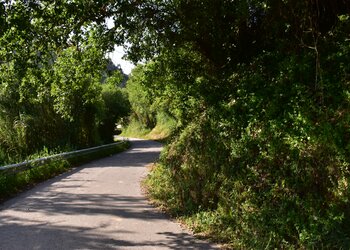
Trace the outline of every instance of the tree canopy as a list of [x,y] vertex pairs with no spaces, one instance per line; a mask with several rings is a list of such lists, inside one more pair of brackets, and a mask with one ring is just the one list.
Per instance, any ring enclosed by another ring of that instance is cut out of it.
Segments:
[[[105,56],[112,43],[107,43],[108,39],[103,35],[106,31],[105,16],[99,9],[99,3],[93,1],[84,3],[84,9],[81,1],[0,1],[2,14],[1,19],[2,25],[0,29],[0,105],[1,109],[0,124],[0,161],[17,161],[46,147],[53,150],[58,147],[84,147],[108,141],[113,141],[114,123],[123,116],[127,115],[128,104],[115,111],[110,105],[114,105],[112,99],[116,97],[121,104],[127,102],[117,82],[122,80],[117,73],[113,76],[108,73],[108,61]],[[112,120],[107,130],[105,126],[108,118],[104,111],[110,109]],[[115,83],[108,84],[110,88],[102,87],[105,81],[112,82],[113,77]]]

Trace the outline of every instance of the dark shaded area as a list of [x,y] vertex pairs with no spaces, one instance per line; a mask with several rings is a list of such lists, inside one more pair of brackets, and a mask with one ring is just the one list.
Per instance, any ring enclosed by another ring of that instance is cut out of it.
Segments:
[[[113,215],[124,218],[132,218],[146,220],[164,220],[166,217],[162,214],[152,209],[152,206],[148,205],[146,199],[142,197],[138,197],[124,196],[116,194],[82,194],[76,195],[71,193],[53,192],[50,188],[45,190],[43,196],[40,191],[35,193],[26,198],[26,205],[13,208],[14,211],[19,211],[29,213],[35,213],[40,212],[47,216],[52,216],[56,214],[75,215],[87,214],[90,215]],[[80,187],[79,185],[75,186],[65,186],[66,189],[76,188]],[[0,222],[5,219],[0,218]],[[47,193],[51,193],[48,197]]]
[[[92,229],[88,229],[83,227],[77,227],[73,228],[69,227],[53,227],[47,224],[40,224],[33,226],[22,226],[17,223],[19,222],[13,222],[14,218],[8,217],[10,218],[2,218],[2,221],[10,221],[12,222],[0,227],[1,230],[14,231],[14,234],[2,241],[2,245],[11,242],[16,242],[16,238],[20,237],[27,240],[28,244],[24,246],[9,247],[1,246],[1,250],[19,249],[70,249],[69,246],[79,246],[79,249],[125,249],[125,247],[133,247],[149,249],[202,249],[213,249],[206,243],[200,243],[191,236],[184,233],[160,232],[159,234],[167,236],[165,240],[155,242],[151,241],[131,242],[133,241],[123,240],[123,235],[133,233],[125,230],[116,230],[113,232],[116,236],[113,238],[104,237],[99,234],[95,234]],[[27,231],[35,232],[35,234],[40,234],[46,241],[35,241],[32,237],[27,235]],[[31,223],[36,223],[36,221],[28,221]],[[61,242],[56,239],[61,239]]]

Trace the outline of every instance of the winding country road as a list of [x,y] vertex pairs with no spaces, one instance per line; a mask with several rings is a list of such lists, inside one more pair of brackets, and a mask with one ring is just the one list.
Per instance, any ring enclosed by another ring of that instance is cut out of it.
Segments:
[[161,150],[161,144],[155,142],[143,140],[132,140],[132,147],[128,151],[84,165],[67,173],[45,182],[9,201],[0,206],[0,250],[35,249],[142,249],[218,249],[213,245],[196,239],[174,222],[148,204],[140,189],[140,181],[146,174],[146,165],[156,160]]

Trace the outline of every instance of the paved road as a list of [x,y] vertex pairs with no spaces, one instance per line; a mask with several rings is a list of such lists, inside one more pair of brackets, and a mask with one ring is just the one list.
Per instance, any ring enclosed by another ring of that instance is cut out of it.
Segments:
[[163,214],[159,212],[149,205],[141,192],[139,182],[146,173],[145,165],[156,160],[161,149],[161,144],[154,142],[142,140],[133,140],[131,149],[123,153],[87,164],[39,185],[33,189],[5,203],[0,206],[0,250],[35,249],[163,249],[216,249],[213,245],[195,239],[177,224],[171,221]]

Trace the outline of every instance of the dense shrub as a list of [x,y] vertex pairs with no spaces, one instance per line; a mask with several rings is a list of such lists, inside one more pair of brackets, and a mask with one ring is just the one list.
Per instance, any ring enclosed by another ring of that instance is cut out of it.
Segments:
[[[202,106],[191,106],[193,113],[192,120],[185,122],[177,137],[169,144],[162,155],[160,165],[150,174],[148,182],[151,196],[167,206],[175,214],[184,216],[197,232],[206,232],[215,239],[226,242],[236,248],[350,248],[349,209],[350,153],[349,120],[350,103],[349,94],[349,75],[348,39],[340,35],[339,30],[334,30],[338,31],[320,41],[320,54],[318,58],[312,50],[304,49],[296,53],[284,54],[278,51],[264,52],[247,62],[237,65],[228,77],[223,78],[219,77],[208,80],[207,87],[220,86],[221,92],[202,96]],[[345,27],[340,22],[338,29]],[[213,100],[215,96],[220,98]]]
[[[248,65],[242,65],[228,81],[233,87],[230,98],[199,114],[181,132],[178,137],[169,144],[162,155],[161,164],[155,172],[150,175],[150,192],[156,199],[160,199],[176,213],[189,216],[192,224],[199,231],[206,231],[212,235],[237,247],[250,248],[300,247],[315,248],[327,247],[348,248],[350,243],[349,232],[349,194],[348,186],[350,175],[349,169],[350,143],[348,123],[349,101],[347,96],[348,82],[343,80],[342,72],[338,75],[324,73],[323,77],[322,88],[314,85],[313,72],[310,55],[284,57],[276,55],[266,54]],[[162,184],[155,183],[156,179],[162,179]],[[279,62],[271,65],[271,61]]]

